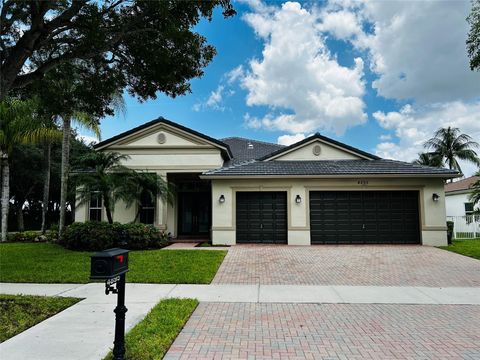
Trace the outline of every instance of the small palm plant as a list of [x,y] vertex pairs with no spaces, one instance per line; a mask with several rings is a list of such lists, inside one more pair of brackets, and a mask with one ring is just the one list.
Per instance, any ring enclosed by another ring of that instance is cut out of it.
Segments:
[[427,152],[428,153],[420,153],[418,159],[413,161],[414,164],[426,166],[437,167],[442,167],[442,161],[441,157],[437,156],[436,154]]
[[[472,192],[469,197],[469,200],[474,204],[474,208],[476,205],[480,205],[480,179],[471,185]],[[476,171],[478,172],[474,175],[480,177],[480,171]]]

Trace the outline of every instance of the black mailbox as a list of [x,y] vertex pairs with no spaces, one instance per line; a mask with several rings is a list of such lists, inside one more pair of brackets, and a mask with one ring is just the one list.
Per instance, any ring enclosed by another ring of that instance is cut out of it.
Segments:
[[124,274],[128,271],[128,255],[129,251],[124,249],[117,248],[113,248],[98,252],[91,256],[91,272],[90,279],[110,279],[117,276]]

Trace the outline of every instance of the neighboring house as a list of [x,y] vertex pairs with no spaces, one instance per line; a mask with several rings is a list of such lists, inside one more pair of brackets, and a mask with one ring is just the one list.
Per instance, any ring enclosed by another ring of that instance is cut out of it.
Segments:
[[[366,243],[446,245],[446,223],[444,189],[444,180],[458,176],[459,172],[384,159],[318,134],[286,147],[280,145],[234,137],[217,140],[163,118],[159,118],[95,145],[96,151],[114,151],[131,156],[124,164],[131,169],[156,172],[175,184],[177,192],[175,204],[167,204],[158,199],[141,218],[171,233],[174,238],[210,238],[214,244],[259,243],[274,243],[296,245],[325,244],[362,244]],[[76,221],[105,219],[104,209],[99,216],[102,201],[94,197],[91,203],[76,207]],[[114,221],[131,222],[137,210],[119,203],[115,206]]]
[[[471,186],[477,181],[480,180],[480,176],[473,176],[461,180],[445,184],[445,194],[446,212],[447,216],[465,216],[472,215],[474,211],[474,204],[470,201],[469,197],[472,192]],[[478,209],[478,206],[475,208]]]

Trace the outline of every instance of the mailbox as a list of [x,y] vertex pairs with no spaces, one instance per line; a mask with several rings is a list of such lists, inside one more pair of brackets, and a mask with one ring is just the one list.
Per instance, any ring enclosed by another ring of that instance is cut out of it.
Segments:
[[128,255],[129,251],[124,249],[117,248],[113,248],[98,252],[91,256],[91,272],[90,279],[110,279],[117,276],[124,274],[128,271]]

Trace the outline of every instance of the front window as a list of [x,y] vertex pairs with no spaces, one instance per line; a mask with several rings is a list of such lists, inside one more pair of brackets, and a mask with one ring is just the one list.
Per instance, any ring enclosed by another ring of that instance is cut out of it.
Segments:
[[465,209],[465,214],[466,216],[473,215],[474,211],[474,204],[471,202],[467,203],[464,203]]
[[153,225],[154,224],[155,214],[155,202],[152,198],[148,193],[144,193],[141,197],[140,221],[140,223]]
[[89,205],[89,220],[92,221],[101,221],[102,219],[102,198],[100,193],[98,192],[93,192],[91,195]]

